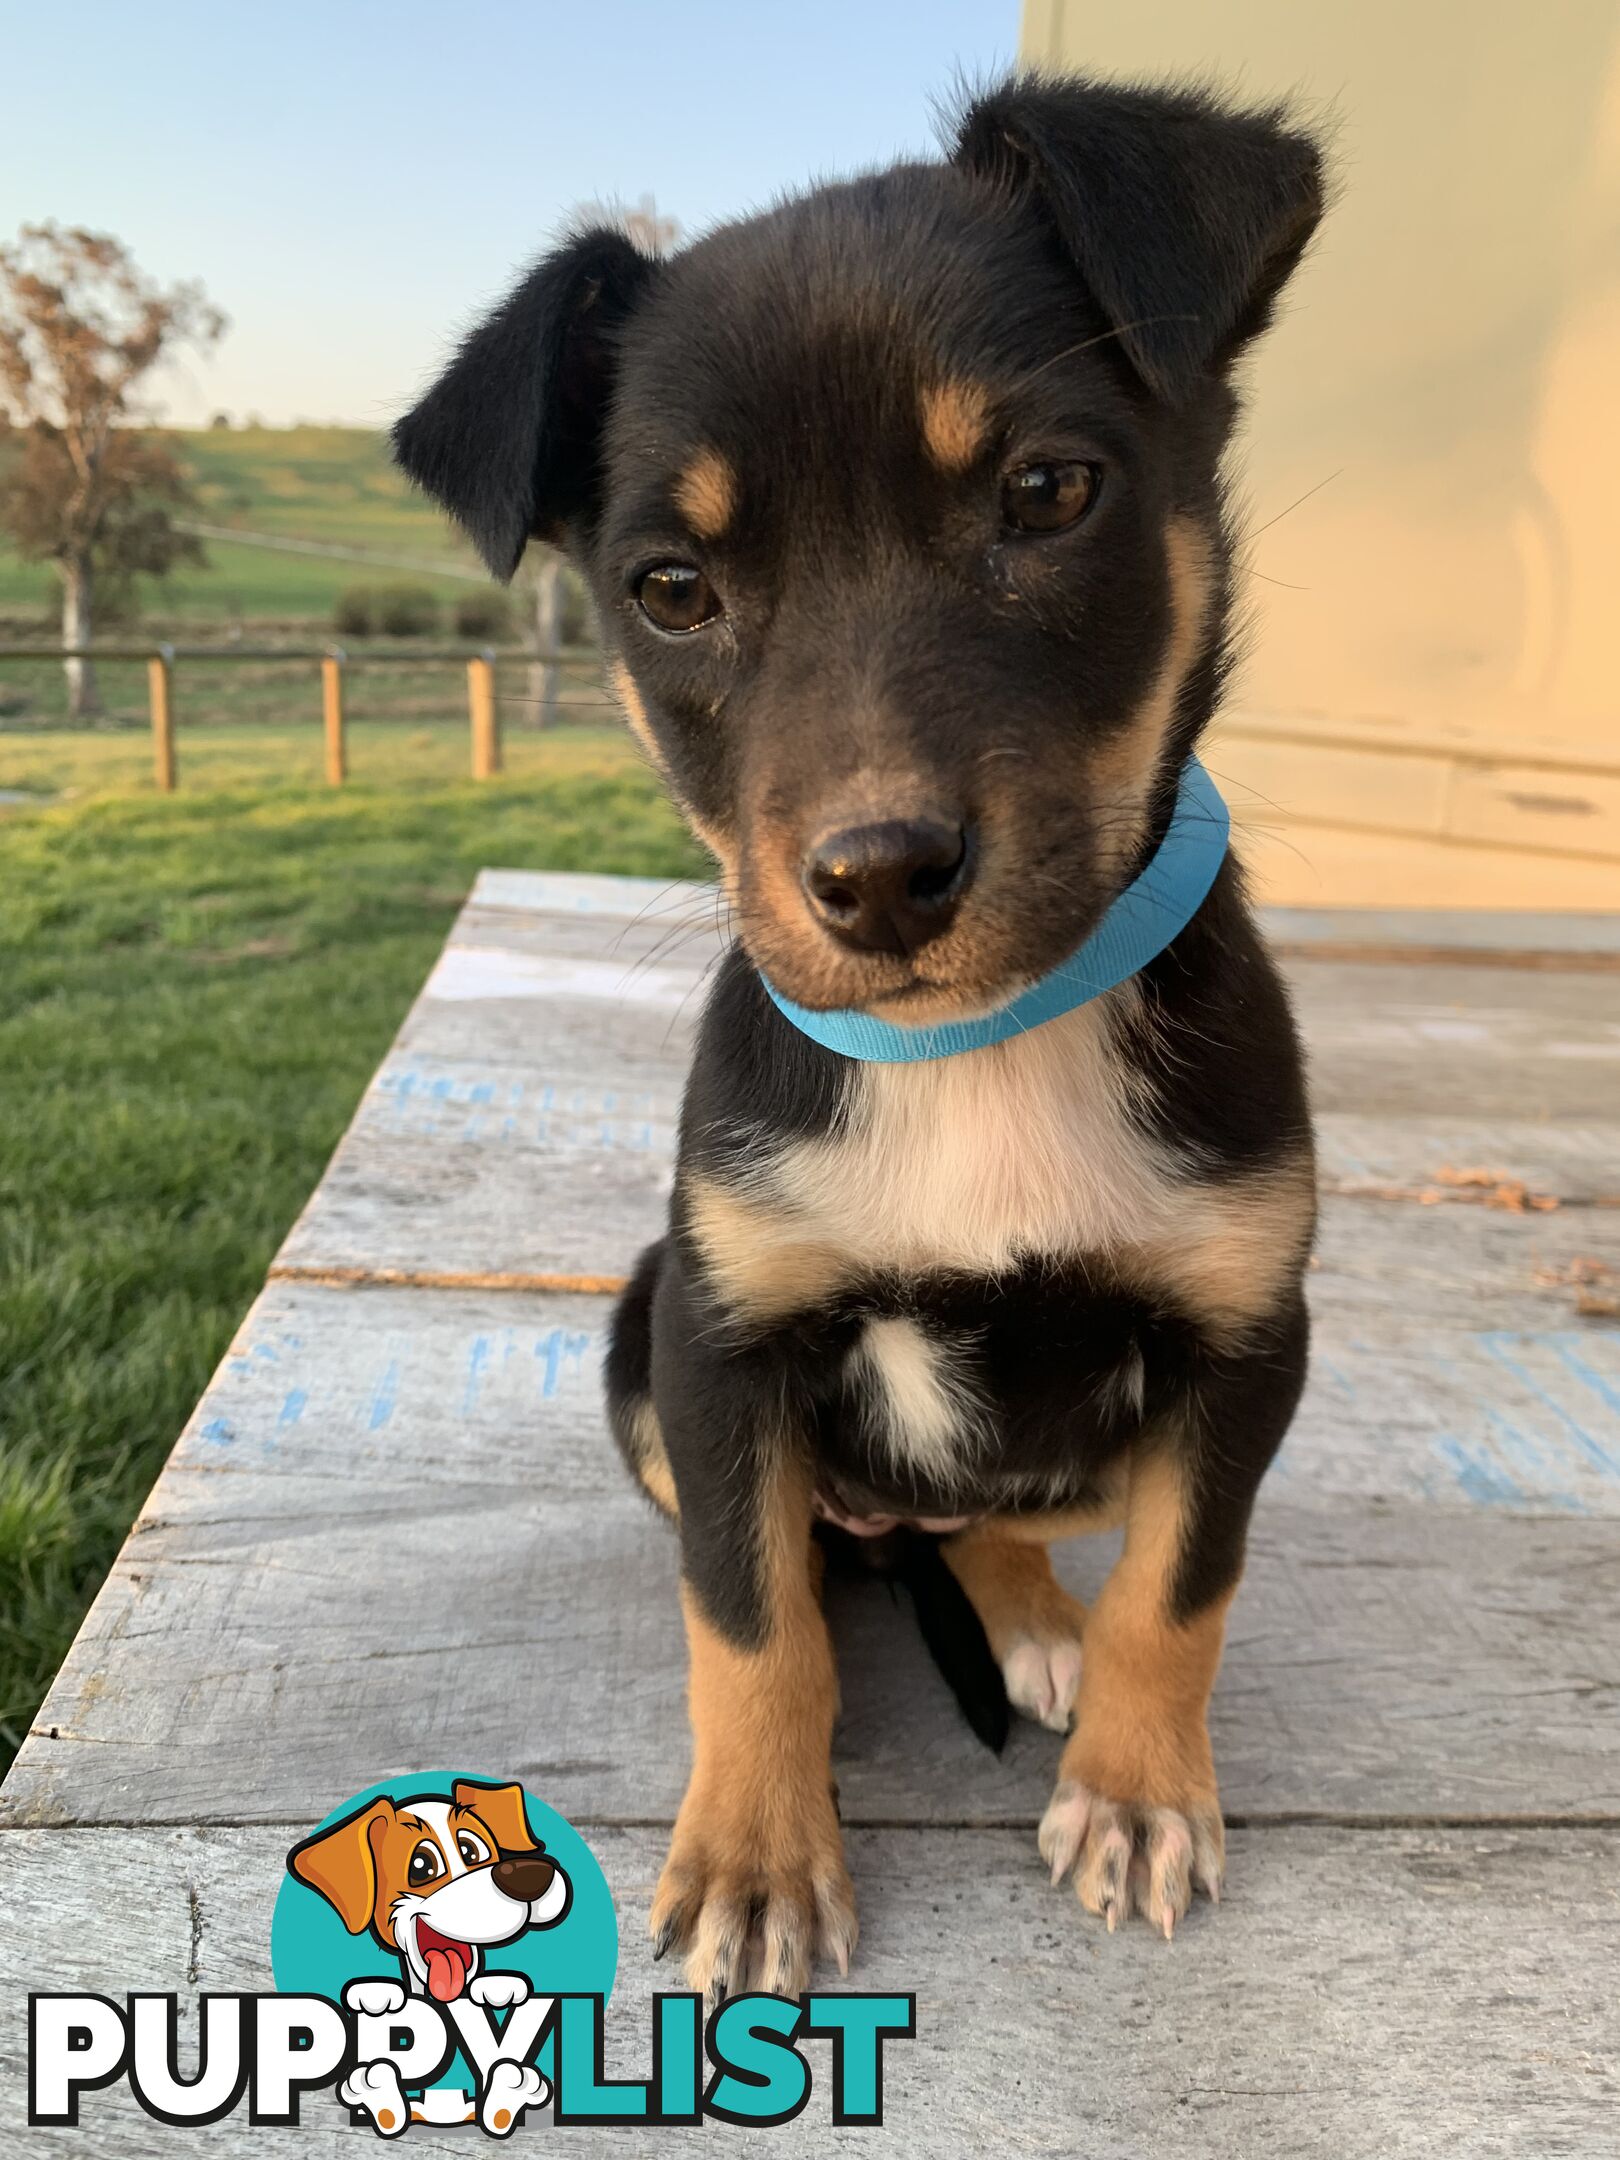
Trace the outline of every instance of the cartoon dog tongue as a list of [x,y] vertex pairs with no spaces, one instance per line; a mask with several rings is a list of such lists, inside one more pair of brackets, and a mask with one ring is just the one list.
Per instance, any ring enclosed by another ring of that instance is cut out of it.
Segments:
[[441,1940],[420,1945],[425,1965],[428,1991],[435,2000],[441,2003],[448,2003],[456,1999],[463,1990],[471,1961],[469,1952],[460,1944]]

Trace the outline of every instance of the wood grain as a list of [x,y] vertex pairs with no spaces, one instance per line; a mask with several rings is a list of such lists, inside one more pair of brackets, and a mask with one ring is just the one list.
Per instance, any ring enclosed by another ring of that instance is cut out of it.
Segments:
[[[1467,2160],[1608,2160],[1613,2151],[1618,1834],[1612,1830],[1292,1829],[1233,1833],[1227,1897],[1218,1913],[1200,1905],[1169,1947],[1136,1925],[1109,1939],[1046,1881],[1028,1837],[1011,1832],[855,1830],[848,1843],[864,1924],[849,1987],[916,1994],[916,2039],[886,2048],[884,2128],[840,2130],[829,2121],[827,2043],[806,2043],[814,2085],[804,2114],[769,2137],[786,2154],[1085,2154],[1088,2160],[1402,2160],[1405,2155]],[[28,1987],[174,1989],[186,2023],[182,2070],[193,2070],[196,1995],[268,1987],[267,1926],[289,1843],[311,1822],[310,1808],[278,1829],[5,1833],[9,1925],[0,1932],[0,2139],[30,2160],[112,2160],[200,2153],[249,2160],[279,2140],[235,2117],[202,2132],[166,2128],[139,2115],[126,2092],[87,2093],[78,2129],[26,2130],[22,2005]],[[657,1831],[592,1836],[620,1910],[621,1965],[608,2013],[606,2071],[616,2078],[648,2074],[650,1996],[666,1970],[653,1965],[641,1925],[663,1849]],[[674,2155],[726,2132],[567,2130],[570,2153]],[[333,2101],[306,2102],[296,2149],[333,2160],[368,2146]]]
[[[1107,1941],[1043,1881],[1031,1844],[1061,1743],[1022,1723],[999,1761],[965,1734],[903,1606],[883,1583],[836,1577],[828,1589],[845,1695],[835,1751],[866,1933],[852,1985],[918,1991],[919,2040],[891,2054],[889,2149],[1108,2155],[1607,2155],[1612,2149],[1620,1767],[1613,1740],[1620,1657],[1620,1329],[1577,1313],[1575,1275],[1597,1260],[1620,1266],[1619,994],[1611,977],[1412,959],[1398,968],[1296,955],[1287,966],[1315,1063],[1327,1198],[1311,1284],[1316,1360],[1302,1413],[1262,1496],[1212,1719],[1233,1843],[1230,1900],[1165,1947],[1140,1929]],[[603,1427],[599,1378],[610,1300],[516,1286],[534,1276],[616,1277],[661,1222],[689,1035],[719,937],[709,888],[487,872],[280,1261],[286,1271],[256,1302],[151,1495],[0,1794],[0,2120],[25,2154],[198,2151],[201,2138],[139,2120],[115,2094],[92,2096],[79,2131],[20,2131],[20,2007],[26,1987],[262,1987],[268,1918],[288,1844],[331,1805],[382,1776],[432,1760],[523,1781],[590,1831],[619,1901],[626,1946],[609,2069],[642,2069],[651,1970],[640,1928],[687,1767],[673,1538],[625,1483]],[[1488,1170],[1560,1204],[1513,1214],[1463,1186],[1424,1206],[1440,1171]],[[781,2149],[874,2150],[812,2103]],[[1061,1550],[1062,1577],[1087,1596],[1110,1557],[1100,1541]],[[337,2109],[311,2112],[300,2149],[355,2151]],[[204,2133],[210,2153],[257,2152],[266,2134],[234,2120]],[[1394,919],[1379,936],[1413,952],[1435,928]],[[623,2137],[572,2131],[578,2151],[623,2152]]]

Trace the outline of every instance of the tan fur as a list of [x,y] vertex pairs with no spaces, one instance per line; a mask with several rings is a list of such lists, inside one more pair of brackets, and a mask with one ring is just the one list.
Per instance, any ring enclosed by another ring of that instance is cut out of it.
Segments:
[[[646,757],[667,786],[673,785],[637,686],[623,660],[614,660],[609,667],[610,684]],[[713,824],[697,817],[688,804],[680,803],[681,813],[692,831],[719,863],[728,899],[735,900],[737,873],[736,850],[730,839]]]
[[971,381],[947,381],[924,390],[920,399],[920,418],[925,445],[934,463],[947,472],[961,472],[971,465],[989,440],[990,404],[984,387]]
[[768,1632],[759,1647],[740,1648],[715,1629],[689,1585],[681,1588],[690,1657],[689,1703],[694,1743],[693,1769],[651,1915],[655,1935],[671,1921],[686,1937],[688,1985],[705,1988],[718,1971],[740,1983],[736,1960],[752,1897],[767,1894],[774,1910],[765,1916],[765,1987],[802,1986],[814,1941],[834,1929],[845,1956],[854,1936],[853,1904],[831,1790],[831,1740],[838,1699],[834,1658],[811,1566],[811,1479],[807,1464],[784,1457],[764,1492],[759,1532]]
[[1172,1587],[1186,1532],[1187,1502],[1182,1457],[1170,1448],[1140,1450],[1131,1467],[1124,1550],[1088,1613],[1076,1727],[1063,1755],[1060,1778],[1113,1800],[1181,1810],[1214,1806],[1215,1776],[1207,1729],[1207,1706],[1219,1664],[1230,1592],[1185,1624],[1170,1617]]
[[1116,1258],[1119,1273],[1152,1295],[1168,1295],[1224,1347],[1235,1347],[1252,1327],[1274,1312],[1303,1264],[1316,1221],[1315,1167],[1308,1151],[1288,1163],[1229,1186],[1195,1187],[1184,1226],[1167,1234],[1159,1232],[1137,1241]]
[[1122,732],[1090,754],[1088,778],[1097,806],[1098,842],[1103,862],[1119,873],[1136,852],[1146,832],[1150,785],[1162,762],[1164,746],[1185,681],[1201,646],[1214,585],[1212,551],[1207,533],[1190,518],[1174,517],[1167,524],[1165,538],[1170,588],[1171,631],[1153,686]]
[[610,665],[609,674],[611,685],[632,730],[648,758],[661,775],[665,773],[662,755],[649,723],[644,702],[627,667],[622,660],[615,659]]
[[714,1288],[729,1308],[755,1321],[771,1321],[827,1301],[847,1272],[848,1258],[833,1235],[818,1237],[799,1233],[790,1215],[767,1199],[757,1202],[706,1178],[692,1178],[685,1191],[691,1230]]
[[987,1521],[946,1541],[942,1555],[976,1609],[995,1657],[1003,1662],[1021,1640],[1049,1643],[1082,1638],[1086,1609],[1057,1583],[1046,1544],[1008,1534],[1001,1522]]
[[919,1274],[946,1268],[997,1277],[1030,1258],[1087,1258],[1151,1295],[1165,1296],[1229,1341],[1274,1309],[1303,1258],[1314,1218],[1314,1177],[1309,1155],[1239,1180],[1208,1180],[1145,1132],[1131,1111],[1144,1082],[1123,1063],[1112,1034],[1136,989],[1128,985],[1018,1038],[944,1060],[860,1066],[846,1121],[827,1137],[794,1144],[752,1169],[745,1189],[696,1180],[689,1191],[694,1230],[716,1288],[734,1311],[769,1321],[826,1301],[859,1269]]
[[658,1508],[671,1519],[678,1521],[680,1512],[677,1492],[657,1412],[650,1399],[634,1404],[628,1415],[628,1439],[638,1481]]
[[707,448],[696,453],[677,478],[674,489],[675,506],[695,534],[704,540],[714,540],[724,533],[737,511],[738,483],[734,467],[720,452]]

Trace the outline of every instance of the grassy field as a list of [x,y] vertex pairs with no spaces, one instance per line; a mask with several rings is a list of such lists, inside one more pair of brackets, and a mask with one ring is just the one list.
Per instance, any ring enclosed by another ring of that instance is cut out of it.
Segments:
[[319,730],[238,725],[182,733],[182,793],[166,800],[152,793],[139,735],[0,734],[0,784],[44,799],[0,814],[0,1649],[0,1764],[9,1757],[140,1502],[425,974],[475,870],[486,863],[692,876],[702,867],[644,770],[617,735],[568,731],[515,743],[509,776],[481,787],[463,780],[464,726],[383,724],[356,730],[355,783],[339,792],[318,784]]
[[[301,427],[176,431],[175,440],[198,488],[201,522],[434,563],[448,560],[475,567],[473,555],[434,508],[411,491],[392,465],[382,435],[371,430]],[[209,541],[207,571],[186,570],[144,595],[147,622],[328,622],[338,593],[352,584],[407,581],[427,585],[447,601],[476,588],[463,579]],[[57,582],[49,567],[25,564],[0,549],[0,618],[43,622],[56,602]]]

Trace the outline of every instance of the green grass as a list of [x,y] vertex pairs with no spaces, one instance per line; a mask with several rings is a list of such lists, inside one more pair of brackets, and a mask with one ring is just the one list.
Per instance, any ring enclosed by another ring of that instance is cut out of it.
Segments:
[[476,869],[487,863],[676,876],[702,873],[693,849],[620,737],[572,732],[524,740],[505,780],[481,786],[453,777],[465,754],[465,727],[379,725],[356,733],[354,785],[330,791],[316,781],[319,729],[236,727],[182,731],[182,793],[165,800],[151,790],[139,735],[0,734],[0,786],[50,792],[45,805],[0,813],[0,1761],[16,1746],[123,1534],[419,986]]
[[[412,492],[391,464],[382,433],[360,429],[302,427],[175,431],[197,488],[202,522],[430,561],[452,559],[474,565],[472,553],[428,501]],[[328,621],[337,595],[350,585],[407,582],[426,584],[447,601],[478,588],[465,580],[208,541],[209,568],[184,571],[144,594],[144,621]],[[25,564],[0,548],[0,617],[41,622],[57,604],[58,583],[48,566]]]

